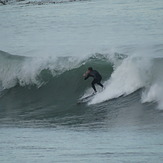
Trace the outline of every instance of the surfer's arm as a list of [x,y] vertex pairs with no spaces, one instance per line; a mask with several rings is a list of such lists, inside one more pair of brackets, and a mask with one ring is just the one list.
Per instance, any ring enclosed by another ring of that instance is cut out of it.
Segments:
[[84,80],[88,79],[90,75],[89,74],[88,72],[87,72],[83,74]]
[[85,80],[89,78],[89,75],[88,75],[83,79]]

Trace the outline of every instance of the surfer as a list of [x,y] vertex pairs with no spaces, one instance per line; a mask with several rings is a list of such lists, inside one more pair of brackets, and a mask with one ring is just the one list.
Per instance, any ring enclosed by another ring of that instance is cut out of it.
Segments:
[[96,94],[97,91],[95,85],[96,84],[100,85],[103,89],[103,85],[101,83],[102,77],[98,71],[92,69],[94,68],[90,67],[89,67],[87,71],[85,71],[87,72],[83,74],[84,78],[84,80],[88,79],[89,77],[93,77],[94,78],[91,84],[93,89],[95,92]]

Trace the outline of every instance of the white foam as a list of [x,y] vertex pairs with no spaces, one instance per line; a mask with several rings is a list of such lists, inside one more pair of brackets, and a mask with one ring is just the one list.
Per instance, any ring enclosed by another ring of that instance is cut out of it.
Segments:
[[152,75],[152,79],[150,85],[146,86],[146,87],[142,94],[142,98],[141,100],[143,103],[148,102],[157,102],[158,104],[158,109],[163,110],[163,70],[162,72],[163,68],[162,59],[155,59],[155,63],[152,68],[151,71]]
[[150,88],[145,90],[142,94],[142,101],[143,103],[150,102],[157,102],[158,104],[158,109],[163,110],[163,86],[160,82],[160,84],[154,83],[156,84],[153,84]]
[[150,69],[151,65],[152,65],[150,60],[148,59],[143,58],[139,57],[129,57],[125,59],[124,59],[122,63],[117,67],[115,69],[110,78],[105,84],[105,90],[102,92],[96,95],[93,99],[89,104],[94,104],[106,101],[113,98],[116,98],[122,95],[127,95],[139,89],[140,88],[144,87],[148,84],[151,77]]

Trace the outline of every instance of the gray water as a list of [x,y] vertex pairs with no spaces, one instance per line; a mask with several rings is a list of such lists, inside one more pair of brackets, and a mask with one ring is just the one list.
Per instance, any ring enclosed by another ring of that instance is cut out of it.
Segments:
[[[163,161],[163,137],[162,139],[163,129],[162,125],[163,119],[163,115],[162,111],[156,109],[156,104],[147,104],[143,105],[132,99],[134,97],[128,97],[129,101],[127,102],[126,98],[121,98],[96,106],[76,105],[73,111],[67,110],[66,115],[58,116],[52,113],[48,116],[49,109],[43,114],[47,115],[49,119],[46,117],[38,119],[41,113],[38,109],[38,117],[36,114],[35,118],[28,118],[25,120],[19,118],[8,121],[6,116],[5,120],[1,119],[0,138],[0,161],[6,163],[10,162],[14,163],[19,162],[75,162],[95,162],[99,163],[108,162],[124,162],[131,163],[129,162],[139,163],[137,162],[151,163],[155,162],[160,163]],[[32,112],[25,112],[27,113],[21,116],[23,116],[32,114]]]
[[[88,1],[67,2],[54,4],[44,1],[43,5],[33,4],[26,4],[27,1],[23,2],[12,2],[4,6],[0,6],[0,50],[10,53],[8,54],[1,52],[0,73],[0,162],[4,163],[31,162],[47,163],[56,162],[74,162],[121,163],[162,163],[163,161],[163,97],[162,61],[163,55],[163,29],[163,0],[92,0]],[[98,67],[104,74],[104,78],[106,87],[105,91],[97,95],[93,100],[92,104],[88,103],[77,105],[76,102],[86,91],[90,89],[89,80],[86,85],[80,77],[90,63]],[[42,70],[48,69],[53,70],[67,71],[57,78],[55,75],[47,80],[43,86],[37,85],[38,74]],[[64,60],[65,65],[57,63],[56,57],[71,56],[80,60],[84,58],[94,58],[96,54],[100,54],[101,57],[98,62],[93,60],[89,61],[88,63],[86,59],[79,65],[78,60],[70,58]],[[105,55],[110,59],[108,60],[114,62],[112,67],[102,60]],[[66,77],[74,76],[75,82],[70,87]],[[117,55],[123,58],[115,61]],[[22,56],[30,57],[24,59]],[[65,86],[68,86],[65,92]],[[61,83],[65,81],[66,84]]]
[[0,22],[1,20],[0,29],[0,39],[0,49],[16,55],[41,56],[77,55],[87,55],[91,53],[114,52],[119,52],[123,53],[124,47],[136,45],[137,51],[141,47],[147,47],[149,48],[153,45],[162,44],[162,36],[163,34],[162,29],[163,19],[162,21],[163,12],[162,8],[163,4],[162,0],[149,0],[145,1],[139,0],[115,0],[117,1],[109,0],[93,0],[91,1],[84,1],[71,3],[36,5],[26,5],[22,3],[18,3],[15,5],[11,5],[1,6],[0,11]]
[[0,139],[1,137],[0,144],[1,144],[0,148],[1,152],[0,157],[0,161],[5,163],[8,162],[16,163],[17,162],[98,162],[148,162],[152,163],[154,162],[161,163],[163,160],[163,156],[162,135],[162,131],[154,129],[152,131],[151,126],[143,128],[138,127],[126,128],[125,127],[103,130],[99,128],[90,128],[89,130],[79,129],[67,129],[63,128],[59,129],[55,128],[1,128]]

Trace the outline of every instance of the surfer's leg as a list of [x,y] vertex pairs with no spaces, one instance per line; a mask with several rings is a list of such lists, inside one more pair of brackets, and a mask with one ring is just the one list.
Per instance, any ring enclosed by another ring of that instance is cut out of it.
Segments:
[[97,92],[96,87],[95,89],[95,85],[96,81],[94,79],[91,84],[93,89],[94,89],[95,92]]
[[100,82],[96,83],[101,86],[103,89],[103,86]]
[[101,79],[103,78],[99,78],[97,82],[95,82],[103,88],[103,85],[101,83]]

